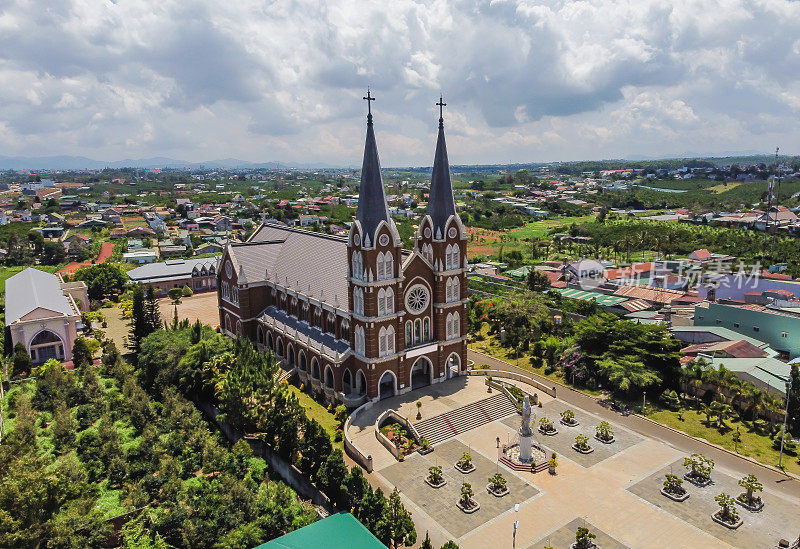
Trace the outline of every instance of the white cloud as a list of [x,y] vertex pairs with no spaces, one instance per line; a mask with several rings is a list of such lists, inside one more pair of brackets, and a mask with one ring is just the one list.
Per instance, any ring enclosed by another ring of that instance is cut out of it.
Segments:
[[286,0],[281,2],[196,0],[5,0],[0,6],[0,147],[5,155],[79,154],[103,159],[165,155],[193,160],[230,157],[359,165],[363,132],[363,89],[370,84],[376,95],[376,127],[384,165],[429,164],[434,150],[438,91],[445,92],[450,153],[454,163],[475,163],[612,157],[740,149],[800,151],[800,138],[793,123],[800,108],[800,48],[795,27],[800,17],[800,3],[787,0],[695,0],[619,2],[615,0],[453,0],[338,1]]

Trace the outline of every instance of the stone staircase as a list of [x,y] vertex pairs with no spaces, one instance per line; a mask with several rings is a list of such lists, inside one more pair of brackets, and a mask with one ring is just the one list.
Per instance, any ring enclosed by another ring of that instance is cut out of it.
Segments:
[[517,413],[515,405],[509,400],[507,396],[501,393],[465,406],[419,422],[413,425],[421,436],[425,438],[430,444],[434,445],[470,430]]

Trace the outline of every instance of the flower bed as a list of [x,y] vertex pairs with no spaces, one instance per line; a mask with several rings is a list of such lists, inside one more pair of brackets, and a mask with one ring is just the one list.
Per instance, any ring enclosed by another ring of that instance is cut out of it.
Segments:
[[380,431],[389,441],[394,446],[399,450],[399,454],[408,455],[421,448],[415,439],[409,435],[408,431],[398,422],[393,422],[381,427]]

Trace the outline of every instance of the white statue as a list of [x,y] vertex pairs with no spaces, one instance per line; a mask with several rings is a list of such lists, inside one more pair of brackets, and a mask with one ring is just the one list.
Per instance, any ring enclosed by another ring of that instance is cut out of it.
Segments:
[[520,436],[531,436],[532,432],[530,427],[531,413],[531,406],[529,400],[529,396],[525,395],[522,407],[521,428],[520,426],[519,432]]

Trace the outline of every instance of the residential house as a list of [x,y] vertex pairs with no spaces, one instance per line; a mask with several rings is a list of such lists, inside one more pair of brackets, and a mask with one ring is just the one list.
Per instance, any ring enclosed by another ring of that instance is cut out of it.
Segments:
[[195,293],[199,292],[217,290],[217,267],[219,256],[208,258],[186,259],[174,259],[156,263],[151,263],[131,270],[127,273],[131,280],[148,286],[152,286],[159,295],[166,295],[169,289],[189,286]]

